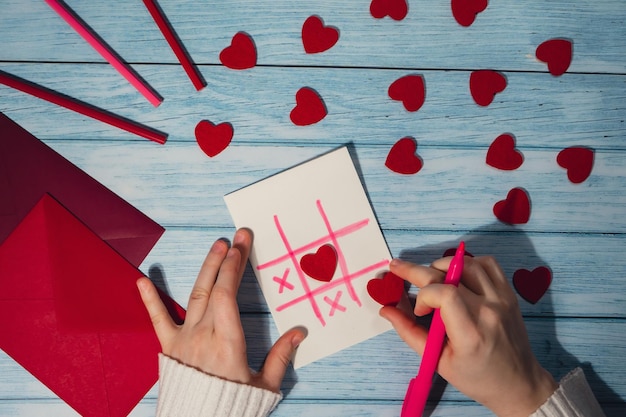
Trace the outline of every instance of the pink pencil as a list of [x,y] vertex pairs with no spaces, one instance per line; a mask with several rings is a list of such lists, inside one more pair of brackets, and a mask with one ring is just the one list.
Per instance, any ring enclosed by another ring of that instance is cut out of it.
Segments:
[[85,22],[67,5],[62,0],[45,0],[52,9],[58,14],[98,52],[148,100],[152,104],[157,108],[163,100],[161,96],[126,63],[122,61],[118,54],[93,31],[89,29]]
[[[439,309],[436,309],[433,317],[420,367],[417,376],[411,380],[405,396],[401,412],[401,417],[421,417],[423,413],[432,384],[434,375],[440,358],[446,333],[444,324],[441,318]],[[465,247],[464,242],[461,242],[450,264],[444,283],[447,284],[458,286],[463,271]]]
[[159,28],[187,74],[197,91],[201,90],[206,86],[206,82],[197,68],[192,62],[190,57],[174,31],[171,25],[155,0],[144,0],[144,3]]
[[10,87],[71,110],[119,128],[161,144],[165,143],[167,139],[167,134],[141,124],[132,121],[120,116],[78,100],[69,97],[55,91],[46,88],[0,70],[0,83]]

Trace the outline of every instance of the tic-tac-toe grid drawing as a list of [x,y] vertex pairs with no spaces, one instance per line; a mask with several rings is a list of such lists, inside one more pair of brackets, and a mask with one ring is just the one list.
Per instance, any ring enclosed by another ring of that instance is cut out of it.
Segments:
[[380,307],[367,293],[367,282],[385,272],[391,257],[347,148],[341,148],[224,196],[226,203],[236,226],[250,228],[255,236],[250,261],[280,334],[296,326],[305,327],[309,334],[300,346],[294,360],[294,367],[300,367],[368,339],[391,329],[390,324],[378,315]]

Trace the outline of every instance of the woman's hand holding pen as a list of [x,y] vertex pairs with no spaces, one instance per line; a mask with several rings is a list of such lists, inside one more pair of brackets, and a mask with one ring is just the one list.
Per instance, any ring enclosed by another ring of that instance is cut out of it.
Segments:
[[[390,266],[391,272],[419,287],[414,313],[421,317],[439,307],[448,337],[439,362],[438,373],[461,392],[489,408],[497,415],[503,417],[528,416],[541,406],[558,386],[549,372],[542,368],[532,352],[516,296],[497,262],[491,257],[466,258],[460,287],[442,284],[451,258],[438,259],[429,268],[395,259]],[[383,307],[380,314],[390,321],[402,339],[419,354],[423,353],[429,331],[415,322],[415,317],[394,307]]]

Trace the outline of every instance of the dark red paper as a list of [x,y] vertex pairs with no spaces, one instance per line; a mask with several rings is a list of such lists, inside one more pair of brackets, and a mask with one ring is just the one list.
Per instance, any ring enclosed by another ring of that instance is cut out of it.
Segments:
[[541,299],[548,289],[552,280],[552,274],[550,269],[544,266],[541,266],[531,271],[524,269],[520,269],[514,272],[512,281],[516,290],[522,298],[532,304],[536,304]]
[[536,57],[547,64],[549,72],[554,76],[559,76],[565,73],[571,64],[573,46],[571,41],[566,39],[550,39],[539,45],[536,50]]
[[421,75],[407,75],[396,80],[389,86],[388,93],[389,97],[394,100],[401,101],[407,111],[414,112],[420,109],[424,103],[426,93],[424,80]]
[[568,178],[571,182],[576,184],[584,182],[589,176],[593,168],[595,150],[585,147],[579,147],[575,146],[561,150],[557,156],[557,162],[559,166],[566,169]]
[[231,69],[240,70],[248,69],[256,66],[257,58],[256,46],[251,36],[244,32],[239,32],[233,36],[233,37],[230,45],[221,51],[219,57],[222,64]]
[[378,303],[384,306],[394,306],[398,304],[402,296],[404,289],[404,280],[401,278],[390,272],[386,272],[382,279],[376,278],[368,281],[367,288],[368,294]]
[[406,0],[372,0],[370,4],[370,13],[374,18],[381,19],[388,16],[394,20],[399,21],[404,19],[408,13],[408,4]]
[[477,15],[486,9],[488,5],[488,0],[451,0],[451,8],[453,16],[459,24],[465,27],[471,26]]
[[319,281],[328,282],[332,280],[337,266],[337,254],[335,249],[330,243],[322,246],[314,253],[304,255],[300,261],[300,265],[303,271],[312,278]]
[[486,163],[495,168],[503,170],[514,170],[520,167],[524,160],[523,154],[514,146],[516,145],[514,136],[507,134],[502,134],[493,141],[488,150],[486,157]]
[[471,95],[476,103],[481,106],[489,106],[492,102],[496,94],[501,92],[507,87],[507,79],[501,74],[492,70],[478,70],[471,73],[469,82]]
[[410,137],[406,137],[399,140],[393,145],[388,154],[386,159],[385,166],[396,173],[408,175],[415,174],[420,171],[423,165],[423,161],[416,153],[417,147],[417,143],[415,139]]
[[339,39],[339,32],[337,28],[330,26],[326,26],[321,18],[318,16],[313,15],[306,19],[302,27],[301,35],[304,49],[306,53],[311,54],[323,52],[333,47]]
[[505,200],[501,200],[494,205],[493,210],[494,215],[502,222],[510,224],[523,224],[529,221],[531,210],[531,206],[529,197],[525,189],[519,188],[514,188],[509,191]]
[[210,157],[214,157],[223,151],[231,142],[234,132],[232,125],[229,123],[221,123],[216,125],[210,121],[206,120],[202,120],[196,125],[195,132],[196,141],[205,154]]
[[309,87],[303,87],[298,90],[295,97],[296,101],[296,105],[292,110],[290,114],[290,119],[295,125],[304,126],[317,123],[323,119],[327,114],[327,110],[324,102],[321,97],[316,91]]

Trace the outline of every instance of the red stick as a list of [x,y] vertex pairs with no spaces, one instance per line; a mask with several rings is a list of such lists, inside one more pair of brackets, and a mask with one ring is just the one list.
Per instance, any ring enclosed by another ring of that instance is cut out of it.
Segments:
[[155,0],[143,0],[145,5],[173,51],[190,79],[198,92],[206,86],[206,82],[197,68],[193,63],[189,55],[174,31],[174,30],[164,13]]
[[94,106],[70,97],[63,94],[31,82],[0,70],[0,83],[15,89],[76,112],[151,140],[161,144],[165,143],[167,139],[167,134],[157,130]]

